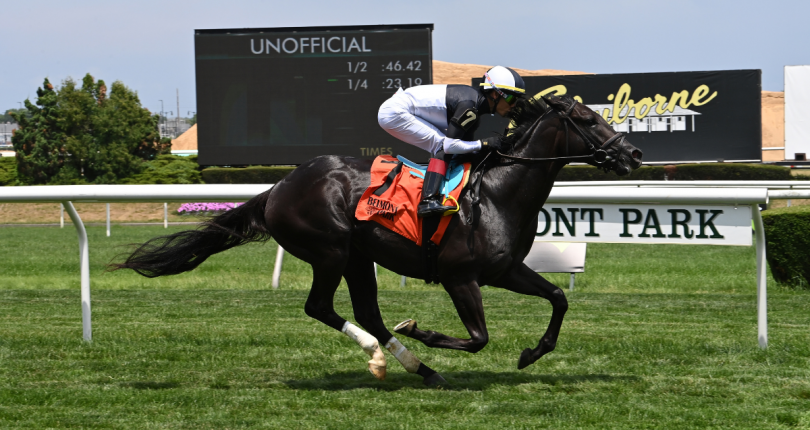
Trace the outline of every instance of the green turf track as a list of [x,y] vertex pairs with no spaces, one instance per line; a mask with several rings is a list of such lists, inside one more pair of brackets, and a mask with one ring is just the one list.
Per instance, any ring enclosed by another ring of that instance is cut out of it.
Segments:
[[[71,228],[1,228],[0,242],[0,428],[212,428],[618,428],[810,428],[810,291],[782,289],[769,278],[770,349],[757,348],[754,247],[620,245],[589,244],[585,274],[577,276],[577,291],[567,294],[570,305],[557,350],[521,372],[515,368],[520,350],[535,345],[547,325],[551,308],[545,301],[490,288],[482,289],[491,343],[478,354],[430,349],[410,339],[401,339],[423,361],[443,374],[452,387],[438,390],[421,386],[421,378],[407,374],[389,354],[389,376],[381,383],[364,370],[368,357],[343,335],[307,317],[303,311],[310,275],[309,267],[293,258],[286,259],[280,290],[269,289],[275,246],[250,245],[216,256],[192,273],[152,280],[129,273],[102,273],[104,264],[127,243],[142,241],[167,230],[151,227],[113,227],[113,237],[105,238],[103,228],[90,228],[93,322],[93,343],[82,343],[77,239]],[[388,327],[413,316],[422,327],[458,336],[467,336],[442,288],[415,281],[400,289],[397,275],[381,270],[380,304]],[[347,289],[338,289],[337,312],[353,321]],[[567,287],[568,275],[549,275],[554,282]]]

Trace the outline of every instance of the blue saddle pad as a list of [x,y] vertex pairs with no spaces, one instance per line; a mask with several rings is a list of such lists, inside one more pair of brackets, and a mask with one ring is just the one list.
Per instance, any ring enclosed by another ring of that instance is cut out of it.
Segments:
[[[447,172],[445,181],[442,190],[442,194],[447,194],[458,186],[462,180],[464,175],[464,166],[451,160],[450,165]],[[412,175],[419,177],[423,179],[427,169],[427,166],[421,165],[413,162],[399,155],[395,157],[405,165],[419,172],[410,171]]]

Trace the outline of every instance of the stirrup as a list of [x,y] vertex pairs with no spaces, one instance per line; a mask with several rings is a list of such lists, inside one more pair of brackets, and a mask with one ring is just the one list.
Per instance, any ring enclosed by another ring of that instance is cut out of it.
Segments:
[[443,204],[448,202],[446,201],[452,201],[455,205],[454,209],[448,211],[443,214],[443,216],[445,216],[452,215],[460,211],[460,205],[456,199],[452,196],[448,194],[444,200]]
[[454,206],[445,206],[439,203],[437,199],[432,198],[421,201],[417,207],[417,215],[419,218],[435,216],[436,215],[442,215],[446,212],[451,211],[456,211],[458,208]]

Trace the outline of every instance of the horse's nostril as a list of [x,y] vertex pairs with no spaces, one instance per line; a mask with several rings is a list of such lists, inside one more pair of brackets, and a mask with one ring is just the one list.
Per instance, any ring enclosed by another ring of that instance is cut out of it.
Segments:
[[642,159],[642,153],[641,151],[636,149],[637,150],[633,150],[631,154],[633,158],[633,159],[640,160]]

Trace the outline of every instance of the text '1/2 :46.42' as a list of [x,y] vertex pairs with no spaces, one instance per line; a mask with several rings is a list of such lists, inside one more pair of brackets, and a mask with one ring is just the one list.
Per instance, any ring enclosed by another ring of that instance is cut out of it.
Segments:
[[[392,61],[381,64],[381,72],[397,72],[418,71],[422,71],[422,62],[418,60],[406,62],[398,61]],[[366,73],[369,69],[368,62],[362,61],[360,62],[347,62],[348,70],[351,73]]]

